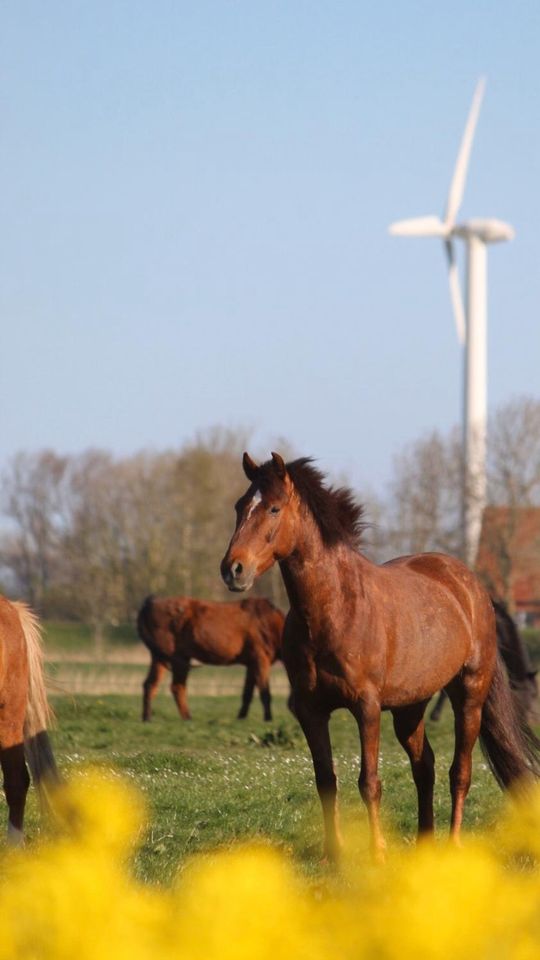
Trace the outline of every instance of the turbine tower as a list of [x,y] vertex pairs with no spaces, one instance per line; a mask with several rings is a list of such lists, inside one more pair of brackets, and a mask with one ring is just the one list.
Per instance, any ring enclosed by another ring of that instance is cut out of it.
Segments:
[[[446,252],[450,293],[459,343],[464,348],[463,443],[462,536],[463,557],[470,566],[474,564],[480,535],[483,511],[486,501],[487,354],[487,244],[513,239],[514,231],[510,225],[495,219],[473,219],[457,224],[457,215],[462,202],[473,139],[486,82],[481,78],[476,87],[458,154],[443,218],[431,215],[397,222],[390,226],[389,232],[396,236],[438,237],[443,240]],[[466,310],[463,305],[455,252],[454,238],[462,238],[466,244],[467,270]]]

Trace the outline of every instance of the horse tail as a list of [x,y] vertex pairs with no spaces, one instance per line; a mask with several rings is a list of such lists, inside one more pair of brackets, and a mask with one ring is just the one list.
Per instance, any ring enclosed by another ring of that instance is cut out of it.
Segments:
[[50,806],[47,788],[51,785],[59,783],[60,779],[47,730],[53,719],[53,714],[48,702],[45,685],[43,662],[43,654],[41,630],[38,618],[24,603],[16,602],[13,605],[17,612],[25,638],[28,666],[28,686],[27,703],[23,731],[25,755],[33,781],[38,789],[42,803],[46,807]]
[[154,602],[154,595],[151,594],[146,597],[137,615],[137,630],[139,637],[151,654],[152,658],[168,667],[170,666],[170,662],[155,642],[151,626],[149,621],[152,607]]
[[497,781],[501,787],[506,788],[517,782],[540,776],[540,742],[526,722],[524,711],[511,690],[500,654],[498,652],[495,671],[483,708],[480,733],[480,743],[484,754]]
[[139,637],[147,647],[152,641],[151,633],[147,621],[153,601],[153,595],[149,595],[144,600],[138,612],[136,624]]

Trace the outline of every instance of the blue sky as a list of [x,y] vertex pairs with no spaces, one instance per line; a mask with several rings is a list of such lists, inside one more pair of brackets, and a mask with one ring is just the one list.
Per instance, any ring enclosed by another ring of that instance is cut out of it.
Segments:
[[75,452],[95,445],[121,453],[175,447],[212,425],[253,427],[255,454],[285,436],[301,454],[314,454],[330,472],[346,471],[357,485],[382,490],[400,447],[435,427],[445,431],[460,420],[461,368],[439,242],[390,238],[386,226],[398,218],[442,211],[472,93],[481,73],[488,78],[461,215],[506,219],[517,229],[514,243],[489,248],[489,401],[491,410],[520,393],[538,394],[540,271],[539,5],[535,2],[286,2],[43,2],[10,2],[0,8],[0,223],[0,311],[2,334],[0,464],[18,449]]

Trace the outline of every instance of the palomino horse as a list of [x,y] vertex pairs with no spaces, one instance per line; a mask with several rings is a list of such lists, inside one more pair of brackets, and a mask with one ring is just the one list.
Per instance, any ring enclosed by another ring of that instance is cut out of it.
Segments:
[[367,807],[375,856],[382,859],[385,845],[379,817],[381,790],[378,767],[381,709],[391,710],[396,737],[409,755],[418,796],[418,832],[433,831],[434,756],[425,732],[423,715],[430,697],[443,686],[447,690],[455,713],[455,750],[450,772],[452,837],[458,838],[471,777],[473,747],[479,735],[498,783],[505,786],[538,769],[538,741],[520,725],[496,645],[494,611],[488,594],[468,568],[451,557],[435,553],[398,558],[378,567],[358,552],[362,528],[362,510],[348,489],[327,487],[308,457],[286,464],[277,453],[260,467],[245,453],[242,465],[251,485],[236,505],[236,528],[221,566],[222,577],[232,591],[244,591],[277,560],[291,604],[285,624],[282,655],[291,683],[295,710],[311,751],[325,825],[325,854],[335,860],[340,846],[337,822],[336,784],[329,733],[329,715],[335,708],[346,707],[357,720],[361,742],[360,793]]
[[[538,717],[538,689],[536,676],[537,672],[532,662],[525,643],[518,630],[504,603],[492,599],[496,620],[496,631],[498,648],[507,671],[509,682],[517,700],[521,707],[528,722],[535,722]],[[435,704],[429,715],[431,720],[435,722],[439,720],[447,698],[444,689],[439,695]]]
[[24,810],[30,780],[25,761],[25,754],[34,781],[40,792],[41,799],[46,800],[46,784],[59,780],[46,728],[50,717],[43,676],[40,628],[36,616],[23,604],[0,597],[0,760],[4,781],[4,789],[9,811],[8,828],[8,840],[15,844],[22,842]]
[[247,717],[255,686],[259,691],[265,720],[272,720],[269,678],[271,665],[281,656],[281,642],[284,620],[284,614],[265,598],[248,598],[239,603],[204,602],[188,597],[174,597],[162,598],[150,596],[144,601],[137,618],[139,636],[148,648],[152,658],[149,671],[143,685],[143,721],[150,721],[152,701],[163,673],[168,666],[172,673],[171,690],[182,719],[190,719],[186,690],[186,683],[192,657],[205,664],[223,665],[242,664],[247,667],[239,718]]

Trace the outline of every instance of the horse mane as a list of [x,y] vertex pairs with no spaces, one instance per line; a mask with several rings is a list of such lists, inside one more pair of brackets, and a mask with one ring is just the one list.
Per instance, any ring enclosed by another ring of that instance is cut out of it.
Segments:
[[[361,546],[363,532],[368,525],[363,519],[364,507],[356,501],[354,494],[350,488],[329,486],[325,485],[325,476],[313,464],[313,457],[303,457],[286,464],[287,471],[300,498],[310,511],[318,527],[325,546],[332,546],[343,541],[357,550]],[[275,479],[275,467],[272,460],[259,466],[260,487],[270,489]]]

